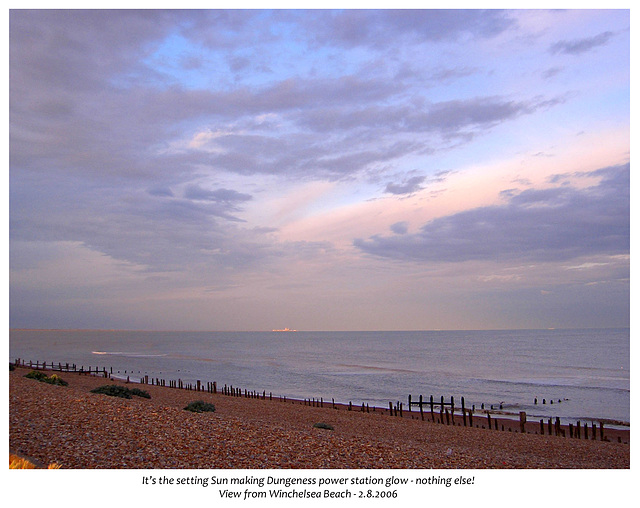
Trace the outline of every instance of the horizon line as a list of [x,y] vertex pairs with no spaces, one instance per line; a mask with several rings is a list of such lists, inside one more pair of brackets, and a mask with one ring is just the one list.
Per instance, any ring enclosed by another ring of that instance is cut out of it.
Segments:
[[[286,332],[291,333],[344,332],[354,333],[359,332],[435,332],[440,331],[444,332],[463,331],[487,331],[546,330],[550,331],[557,330],[595,330],[618,329],[630,329],[630,326],[575,327],[548,327],[534,328],[530,327],[508,328],[459,328],[407,329],[335,329],[315,330],[293,329]],[[269,329],[253,330],[225,329],[216,330],[202,329],[152,329],[118,328],[53,328],[45,327],[41,328],[33,327],[9,327],[9,331],[71,331],[75,332],[88,331],[115,332],[147,332],[151,333],[158,332],[187,333],[285,333],[281,330]]]

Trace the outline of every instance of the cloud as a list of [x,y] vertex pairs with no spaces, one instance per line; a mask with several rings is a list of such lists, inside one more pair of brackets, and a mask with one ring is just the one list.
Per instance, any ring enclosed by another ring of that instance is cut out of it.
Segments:
[[406,234],[408,231],[408,224],[406,221],[403,221],[392,224],[390,227],[391,231],[395,233],[395,234],[402,235]]
[[[368,74],[353,65],[344,72],[334,72],[321,60],[323,72],[295,73],[270,72],[265,80],[234,83],[234,71],[245,71],[251,50],[263,49],[265,65],[274,65],[273,57],[293,58],[297,55],[276,53],[275,45],[283,37],[258,26],[265,12],[166,11],[136,12],[49,11],[11,12],[11,127],[11,166],[84,175],[88,178],[162,179],[155,185],[170,188],[204,173],[226,172],[242,175],[271,175],[338,180],[376,173],[408,156],[450,149],[452,143],[468,142],[499,125],[562,103],[563,97],[525,97],[481,96],[447,100],[429,100],[420,92],[424,79],[390,79],[387,71]],[[509,13],[495,11],[330,11],[304,13],[276,12],[270,21],[315,44],[341,27],[369,20],[359,41],[369,44],[384,31],[384,41],[395,33],[411,36],[409,43],[448,41],[470,34],[489,38],[513,26]],[[215,86],[193,86],[190,81],[180,82],[164,58],[180,69],[195,69],[200,76],[222,76]],[[469,65],[438,66],[426,79],[444,81],[471,74]],[[302,29],[319,18],[329,23],[309,32]],[[182,41],[179,50],[171,50],[167,39]],[[136,26],[123,38],[121,30]],[[216,50],[213,56],[205,52],[208,47]],[[260,118],[271,118],[267,126]],[[219,62],[210,60],[220,53]]]
[[191,200],[200,200],[211,201],[221,203],[225,203],[232,206],[236,203],[240,203],[248,201],[252,199],[251,195],[246,194],[233,190],[221,188],[220,189],[212,190],[205,189],[197,185],[193,184],[186,187],[184,197]]
[[348,47],[359,46],[384,47],[388,40],[407,39],[414,41],[449,41],[458,39],[466,35],[479,38],[489,38],[498,35],[515,24],[508,12],[496,10],[489,11],[473,10],[455,10],[439,9],[437,10],[395,10],[385,13],[375,10],[355,10],[320,12],[316,14],[317,19],[313,20],[314,26],[322,26],[321,30],[317,31],[316,40],[321,43],[339,45]]
[[[348,290],[355,302],[383,292],[360,292],[382,265],[389,268],[385,282],[397,281],[396,294],[407,294],[400,281],[414,281],[416,277],[399,275],[408,264],[415,273],[424,271],[425,262],[571,258],[584,252],[571,266],[605,261],[588,258],[590,252],[624,251],[629,182],[610,168],[574,179],[577,158],[591,157],[562,132],[582,130],[599,141],[596,167],[626,158],[624,140],[628,130],[628,70],[621,59],[591,59],[586,50],[600,48],[598,56],[620,55],[627,46],[628,13],[623,11],[563,12],[440,10],[14,10],[9,12],[10,240],[16,247],[11,256],[12,286],[52,281],[47,299],[55,298],[56,263],[83,263],[83,277],[95,262],[105,274],[80,289],[84,310],[96,303],[103,278],[124,283],[131,276],[131,293],[174,303],[192,298],[196,287],[208,317],[212,295],[229,292],[251,299],[262,288],[300,288],[295,305],[330,291],[333,303]],[[583,55],[561,79],[548,79],[564,69],[549,61],[550,41],[557,41],[555,52]],[[500,160],[519,164],[487,195],[485,187]],[[489,266],[494,281],[509,280],[510,274]],[[555,180],[534,169],[554,163]],[[57,307],[42,300],[41,311],[55,317]],[[479,281],[471,268],[455,281]],[[500,205],[478,208],[476,203],[490,203],[502,189]],[[118,307],[119,288],[109,288],[113,309]],[[441,278],[440,287],[447,287],[458,265]],[[28,317],[31,292],[18,305]],[[597,270],[563,270],[573,278]],[[309,306],[310,321],[318,324],[317,306]],[[389,263],[388,259],[410,259],[421,263]],[[617,78],[597,81],[614,69]],[[233,322],[244,323],[244,308]],[[620,176],[617,194],[613,192],[616,173]],[[423,319],[423,297],[416,313]],[[183,324],[196,314],[188,309]],[[598,234],[597,223],[611,234]],[[149,324],[155,311],[148,304]]]
[[476,208],[432,220],[414,234],[386,237],[377,235],[366,239],[354,239],[354,246],[367,254],[390,259],[423,262],[458,262],[477,260],[502,262],[511,260],[548,261],[567,260],[587,255],[604,254],[614,255],[629,253],[630,229],[629,164],[606,168],[586,174],[601,177],[599,184],[583,189],[565,186],[546,189],[530,189],[517,194],[505,194],[509,199],[505,205]]
[[607,44],[615,34],[609,30],[592,37],[571,40],[569,41],[560,41],[552,45],[549,50],[553,54],[558,54],[560,53],[572,55],[578,55]]
[[148,190],[149,194],[153,196],[164,197],[172,197],[174,196],[173,192],[169,187],[159,186],[154,186]]
[[386,185],[385,192],[398,195],[405,194],[410,194],[418,191],[422,189],[422,183],[425,181],[426,177],[422,176],[415,176],[404,181],[398,184],[390,182]]

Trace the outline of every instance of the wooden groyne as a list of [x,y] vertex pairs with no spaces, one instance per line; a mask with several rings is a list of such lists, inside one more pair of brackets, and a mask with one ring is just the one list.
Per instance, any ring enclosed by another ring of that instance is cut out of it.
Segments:
[[[435,397],[431,394],[428,399],[421,394],[416,400],[409,395],[406,410],[401,400],[394,403],[390,401],[388,407],[376,407],[364,402],[360,405],[349,403],[337,403],[332,398],[330,403],[323,398],[293,399],[283,395],[275,396],[272,392],[243,389],[225,384],[219,387],[217,382],[167,380],[132,371],[113,372],[113,368],[94,366],[83,367],[77,364],[16,360],[13,365],[25,368],[97,376],[129,383],[134,383],[229,396],[302,404],[313,407],[381,414],[395,417],[417,419],[443,425],[473,427],[496,431],[536,434],[575,439],[587,439],[605,441],[629,442],[628,438],[623,441],[620,432],[612,432],[600,421],[581,422],[562,424],[559,417],[533,421],[529,419],[524,411],[520,412],[516,421],[499,412],[484,408],[484,403],[480,411],[476,411],[475,405],[468,409],[462,396],[457,404],[454,397]],[[618,438],[612,438],[609,434],[615,434]],[[417,406],[418,411],[412,411]]]

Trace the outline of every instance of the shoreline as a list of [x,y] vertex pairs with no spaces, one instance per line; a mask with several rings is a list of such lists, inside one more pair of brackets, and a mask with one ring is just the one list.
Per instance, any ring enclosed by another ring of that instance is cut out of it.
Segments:
[[[469,468],[565,469],[582,468],[630,468],[630,430],[604,429],[607,442],[592,437],[579,439],[538,433],[539,423],[527,422],[525,435],[519,432],[520,422],[501,418],[492,419],[501,430],[485,429],[486,417],[473,415],[473,427],[465,427],[456,414],[456,426],[432,421],[430,415],[404,411],[402,416],[390,416],[388,408],[367,412],[358,407],[335,403],[335,407],[319,407],[311,401],[254,398],[111,380],[95,376],[67,373],[59,374],[70,386],[56,386],[23,377],[32,369],[18,367],[10,373],[10,452],[33,459],[40,463],[58,463],[64,468],[207,468],[234,469],[283,468],[306,469],[381,468],[426,469]],[[139,398],[125,399],[90,393],[91,389],[106,384],[142,388],[151,395],[150,399]],[[183,410],[185,404],[198,399],[216,404],[216,412],[195,414]],[[329,424],[334,430],[317,429],[313,425],[320,422]]]
[[[149,386],[156,385],[164,387],[176,387],[198,391],[206,391],[205,386],[216,386],[217,382],[206,382],[191,380],[168,380],[151,376],[145,373],[125,370],[114,373],[113,368],[101,367],[88,367],[85,371],[84,366],[79,367],[74,364],[67,364],[48,362],[30,362],[17,358],[13,365],[36,370],[46,370],[62,373],[78,373],[106,377],[118,381]],[[550,415],[537,415],[525,412],[528,423],[535,422],[537,426],[542,419],[547,426],[550,419],[555,427],[555,420],[561,420],[560,427],[569,435],[570,427],[583,426],[587,424],[590,429],[593,424],[599,425],[606,425],[608,429],[614,429],[622,431],[630,431],[630,422],[611,418],[591,417],[577,417]],[[510,411],[501,409],[486,408],[483,403],[480,409],[473,405],[471,410],[468,406],[465,411],[471,413],[476,417],[491,415],[492,420],[496,419],[519,422],[521,410],[517,411]],[[408,413],[415,412],[419,413],[420,409],[411,409],[408,403],[393,400],[389,402],[397,410],[402,406],[402,412]],[[303,403],[307,401],[314,401],[318,402],[322,399],[309,397],[302,399],[285,395],[273,396]],[[238,390],[246,396],[247,390],[225,385],[217,387],[222,394],[224,390]],[[346,407],[353,402],[345,400],[340,402],[331,402],[337,406]],[[455,417],[463,418],[460,403],[455,409]],[[430,412],[426,398],[423,403],[425,415]],[[388,406],[377,406],[377,408],[386,411]],[[434,406],[441,405],[434,397]],[[250,394],[260,394],[254,390],[249,390]],[[416,406],[417,402],[413,400],[412,405]],[[330,404],[326,399],[324,405]],[[445,397],[445,405],[449,405]],[[461,403],[464,404],[464,396]],[[549,406],[553,405],[552,401]]]

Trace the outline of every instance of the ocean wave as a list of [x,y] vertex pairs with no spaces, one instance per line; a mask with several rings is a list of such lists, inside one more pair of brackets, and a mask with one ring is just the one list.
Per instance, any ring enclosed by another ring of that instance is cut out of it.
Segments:
[[151,358],[162,357],[166,357],[166,354],[153,354],[133,352],[111,351],[92,351],[92,354],[99,355],[121,356],[126,357],[136,357],[143,358],[147,357]]
[[[398,368],[390,367],[381,367],[368,365],[358,364],[346,364],[343,363],[339,364],[335,364],[339,367],[344,367],[358,370],[367,372],[368,371],[379,372],[398,373],[422,374],[421,370],[414,370]],[[342,374],[351,374],[355,372],[346,372]]]
[[478,383],[499,384],[521,386],[525,386],[548,389],[558,388],[567,389],[573,389],[590,390],[599,391],[597,390],[611,391],[623,393],[629,393],[631,389],[620,387],[613,387],[572,383],[559,380],[553,380],[549,379],[545,380],[525,380],[519,381],[515,380],[475,378],[471,380]]

